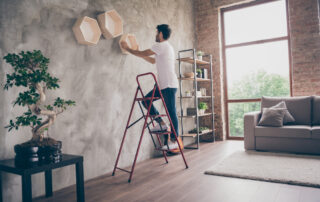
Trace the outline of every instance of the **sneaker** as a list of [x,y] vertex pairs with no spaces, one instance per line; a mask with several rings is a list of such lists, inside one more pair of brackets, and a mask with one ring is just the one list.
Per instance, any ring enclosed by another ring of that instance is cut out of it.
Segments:
[[158,124],[153,128],[149,130],[152,132],[160,132],[167,131],[168,127],[166,124],[162,125],[163,124]]
[[173,150],[178,148],[179,147],[177,141],[173,142],[169,141],[169,143],[168,144],[163,146],[162,149],[164,150],[168,150],[166,149],[170,150]]

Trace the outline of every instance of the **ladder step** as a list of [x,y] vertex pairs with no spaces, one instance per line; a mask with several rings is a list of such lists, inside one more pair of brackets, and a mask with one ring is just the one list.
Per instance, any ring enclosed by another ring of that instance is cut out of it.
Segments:
[[151,134],[162,135],[172,134],[171,133],[171,131],[160,131],[158,132],[151,132]]
[[150,115],[150,117],[155,118],[153,119],[160,117],[166,117],[168,115],[164,114],[160,114],[158,115]]
[[116,168],[125,172],[131,173],[132,172],[127,170],[117,167]]
[[159,151],[170,151],[167,149],[162,149],[162,147],[156,147],[155,149]]
[[[145,97],[143,98],[137,98],[134,100],[139,101],[151,100],[151,97]],[[160,97],[154,97],[153,99],[155,100],[156,99],[160,99]]]

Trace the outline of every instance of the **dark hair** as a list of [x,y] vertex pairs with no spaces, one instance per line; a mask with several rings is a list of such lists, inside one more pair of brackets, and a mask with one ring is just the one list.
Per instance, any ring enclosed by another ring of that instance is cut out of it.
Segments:
[[169,27],[169,25],[165,24],[160,24],[162,25],[159,25],[158,24],[157,29],[159,33],[162,32],[163,36],[164,39],[166,40],[170,38],[171,30]]

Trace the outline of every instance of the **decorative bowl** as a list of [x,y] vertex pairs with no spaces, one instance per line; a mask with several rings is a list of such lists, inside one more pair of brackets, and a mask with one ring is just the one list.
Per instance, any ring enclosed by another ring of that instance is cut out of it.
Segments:
[[194,77],[194,73],[192,72],[186,72],[185,74],[184,72],[184,77],[187,78],[193,78]]

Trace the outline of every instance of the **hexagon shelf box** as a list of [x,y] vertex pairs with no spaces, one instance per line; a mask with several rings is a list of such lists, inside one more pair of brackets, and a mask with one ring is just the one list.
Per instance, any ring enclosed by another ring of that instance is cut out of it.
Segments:
[[98,18],[99,25],[104,37],[107,39],[109,39],[117,37],[123,34],[123,24],[121,16],[114,10],[111,10],[98,15],[97,19]]
[[80,18],[79,18],[74,25],[72,29],[79,44],[89,45],[93,45],[97,44],[99,40],[101,35],[101,31],[99,27],[98,23],[95,19],[85,16]]
[[122,36],[119,41],[120,47],[122,51],[122,53],[127,54],[129,54],[128,51],[124,50],[121,46],[121,42],[124,41],[126,41],[128,45],[131,49],[138,50],[138,43],[137,43],[135,35],[131,34],[126,34],[122,35]]

